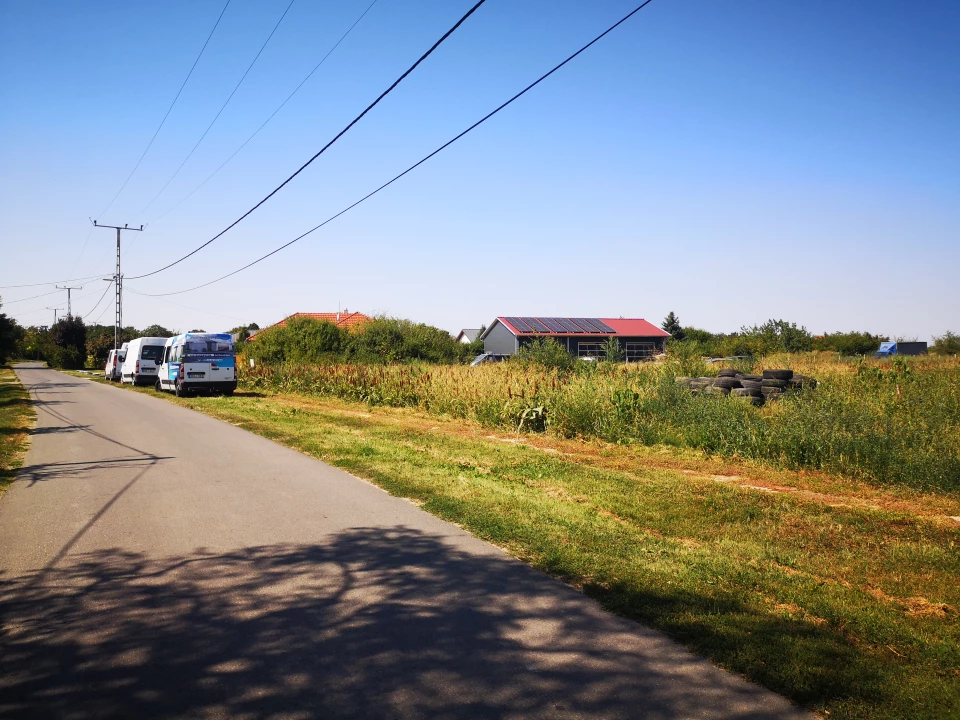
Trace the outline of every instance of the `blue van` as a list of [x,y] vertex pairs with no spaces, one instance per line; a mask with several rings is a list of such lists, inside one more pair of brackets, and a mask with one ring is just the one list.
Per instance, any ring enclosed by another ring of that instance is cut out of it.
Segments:
[[157,391],[172,391],[178,396],[200,393],[232,395],[237,386],[237,373],[235,353],[232,336],[224,333],[185,333],[168,339],[164,347],[156,387]]

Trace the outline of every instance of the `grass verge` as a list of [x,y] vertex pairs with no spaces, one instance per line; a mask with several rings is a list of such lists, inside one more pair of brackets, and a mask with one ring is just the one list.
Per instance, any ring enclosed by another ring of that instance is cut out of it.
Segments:
[[13,370],[8,366],[0,366],[0,496],[13,481],[16,472],[21,466],[29,444],[29,434],[36,418],[28,392],[22,385]]
[[412,410],[383,408],[299,396],[238,394],[232,398],[166,399],[239,426],[350,471],[502,547],[529,564],[582,589],[612,611],[660,629],[702,655],[829,718],[942,718],[960,715],[960,551],[960,525],[946,515],[960,515],[957,495],[884,490],[824,475],[800,474],[706,458],[696,453],[638,449],[541,436],[494,435],[476,422],[430,416]]

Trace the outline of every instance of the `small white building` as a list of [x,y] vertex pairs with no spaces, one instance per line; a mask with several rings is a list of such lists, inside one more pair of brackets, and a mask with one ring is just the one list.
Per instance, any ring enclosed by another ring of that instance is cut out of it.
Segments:
[[482,328],[478,328],[474,329],[462,329],[456,338],[459,343],[469,344],[475,341],[480,335]]

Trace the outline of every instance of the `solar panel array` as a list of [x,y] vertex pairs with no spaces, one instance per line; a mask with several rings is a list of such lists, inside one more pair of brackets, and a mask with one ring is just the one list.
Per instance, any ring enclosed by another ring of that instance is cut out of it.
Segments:
[[615,334],[615,330],[597,318],[561,318],[505,317],[506,321],[522,334],[560,334],[564,333],[583,334]]

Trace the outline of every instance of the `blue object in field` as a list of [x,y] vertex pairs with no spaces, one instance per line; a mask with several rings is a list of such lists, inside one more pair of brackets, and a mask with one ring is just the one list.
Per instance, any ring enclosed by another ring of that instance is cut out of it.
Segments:
[[892,356],[912,356],[925,355],[928,351],[927,343],[922,341],[898,341],[894,342],[882,342],[879,349],[874,356],[878,358],[888,358]]
[[875,354],[875,357],[888,357],[896,354],[897,346],[897,342],[882,342],[879,349]]

